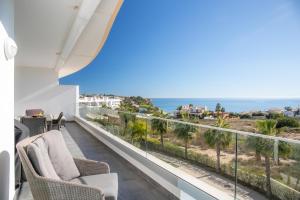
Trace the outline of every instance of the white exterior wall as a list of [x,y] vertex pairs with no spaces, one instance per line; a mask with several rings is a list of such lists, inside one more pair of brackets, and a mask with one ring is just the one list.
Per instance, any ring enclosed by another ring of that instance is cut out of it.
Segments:
[[58,73],[51,69],[42,68],[24,67],[15,67],[15,117],[23,116],[26,109],[31,109],[40,108],[44,110],[46,114],[50,114],[57,115],[62,111],[67,120],[73,120],[76,113],[77,108],[79,91],[78,86],[59,85],[58,80]]
[[2,94],[0,100],[0,107],[1,111],[0,120],[1,124],[0,141],[0,199],[3,200],[13,199],[14,189],[14,146],[13,115],[14,117],[13,111],[14,107],[13,102],[14,96],[13,92],[14,84],[13,77],[14,79],[14,59],[7,60],[4,54],[4,39],[8,37],[14,38],[14,0],[0,0],[0,77],[1,79],[0,90]]

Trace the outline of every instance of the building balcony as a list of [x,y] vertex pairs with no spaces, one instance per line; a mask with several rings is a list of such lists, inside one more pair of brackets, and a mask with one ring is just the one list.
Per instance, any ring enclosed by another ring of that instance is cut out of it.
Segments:
[[[2,105],[8,107],[14,97],[14,106],[4,109],[2,123],[12,129],[12,118],[24,115],[26,109],[42,108],[46,113],[54,115],[63,112],[67,122],[62,131],[68,146],[74,157],[80,157],[107,162],[111,167],[111,171],[119,174],[119,199],[163,199],[204,200],[219,199],[230,200],[234,199],[251,200],[277,199],[284,200],[300,200],[300,142],[295,140],[197,124],[183,122],[171,119],[163,119],[136,113],[129,113],[90,107],[78,107],[79,99],[79,86],[59,85],[59,78],[72,74],[87,66],[101,50],[123,1],[119,0],[101,0],[95,1],[83,0],[71,2],[65,1],[50,1],[46,2],[29,0],[30,1],[3,1],[8,7],[1,7],[5,17],[0,16],[5,22],[3,38],[9,36],[15,38],[19,51],[15,60],[8,61],[1,53],[6,69],[0,72],[12,80],[3,86],[3,91],[7,90],[7,85],[14,85],[16,94],[9,92],[7,100]],[[8,176],[0,182],[0,199],[11,199],[14,194],[14,169],[13,134],[1,134],[0,152],[5,157],[0,162],[0,175]],[[32,200],[29,185],[25,182],[15,195],[18,200]],[[7,110],[14,110],[14,114],[9,115]]]
[[[300,159],[297,153],[300,148],[300,142],[296,140],[247,132],[240,131],[184,122],[171,119],[163,119],[136,113],[129,113],[112,110],[82,106],[79,110],[80,116],[76,116],[76,121],[89,132],[135,166],[160,185],[179,199],[266,199],[270,198],[287,199],[300,199],[299,179]],[[216,139],[217,135],[227,141],[220,145],[219,163],[216,143],[209,144],[209,137]],[[163,138],[156,131],[154,121],[162,122],[166,126]],[[188,134],[190,138],[187,143],[187,149],[185,152],[185,137],[178,137],[181,126],[183,135]],[[271,186],[271,193],[272,197],[268,197],[268,179]],[[270,159],[269,168],[266,167],[266,159]],[[132,122],[141,125],[136,127]],[[160,144],[162,138],[165,145]],[[266,174],[268,169],[270,173]],[[127,125],[125,122],[127,117]]]
[[[111,167],[111,171],[119,174],[119,199],[228,199],[263,200],[268,199],[267,193],[266,158],[270,159],[270,179],[272,198],[283,199],[299,199],[300,195],[299,188],[299,158],[297,153],[300,148],[300,141],[270,136],[262,136],[257,134],[190,123],[169,119],[163,119],[136,113],[130,113],[87,106],[80,106],[78,115],[74,117],[74,121],[69,122],[61,129],[68,147],[74,157],[83,158],[107,162]],[[220,147],[220,162],[219,166],[215,145],[208,145],[208,132],[213,139],[217,134],[227,138],[228,142]],[[18,200],[32,200],[29,185],[25,182],[16,196]],[[166,130],[163,136],[164,144],[162,147],[160,134],[155,133],[154,123],[158,121],[166,125]],[[175,136],[182,127],[182,135],[188,134],[190,138],[188,142],[186,154],[185,153],[184,137]],[[268,149],[261,148],[259,161],[255,151],[260,145],[268,146]],[[140,131],[132,125],[133,121],[140,124],[144,128]],[[123,121],[127,117],[127,126]]]
[[[176,197],[158,184],[133,165],[116,153],[103,143],[93,136],[76,122],[69,122],[61,129],[66,143],[73,156],[77,158],[85,158],[95,160],[104,161],[108,163],[112,172],[118,173],[119,180],[119,188],[118,199],[122,200],[141,199],[177,199]],[[16,194],[16,200],[33,200],[29,186],[26,181],[22,186],[21,190]]]
[[[74,121],[69,122],[61,129],[68,147],[74,157],[83,158],[107,162],[111,167],[111,171],[119,175],[119,199],[247,199],[264,200],[269,198],[274,199],[300,199],[299,174],[300,160],[299,156],[300,142],[295,140],[221,128],[184,122],[171,119],[164,119],[137,113],[130,113],[88,106],[80,106],[78,115],[74,117]],[[32,200],[29,185],[25,182],[16,196],[19,200]],[[209,144],[209,138],[219,138],[222,143],[219,154],[219,164],[216,144]],[[165,127],[165,132],[162,138],[156,131],[158,122]],[[268,175],[271,188],[271,197],[266,196],[268,189]],[[185,137],[178,134],[189,136],[185,152]],[[269,159],[269,168],[266,167],[266,159]],[[134,123],[139,124],[136,128]],[[267,176],[267,169],[270,172]],[[163,146],[161,143],[163,137]],[[260,153],[256,154],[259,149]]]

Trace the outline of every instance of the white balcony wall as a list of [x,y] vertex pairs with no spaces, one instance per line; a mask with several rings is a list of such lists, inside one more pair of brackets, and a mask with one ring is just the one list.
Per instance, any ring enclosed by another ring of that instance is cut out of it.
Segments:
[[26,109],[33,109],[40,108],[44,110],[46,114],[50,114],[57,115],[62,111],[67,120],[73,120],[75,115],[76,115],[77,103],[79,92],[78,86],[64,85],[59,85],[58,78],[58,73],[54,71],[54,69],[43,68],[33,67],[15,67],[15,117],[18,117],[24,115]]
[[0,109],[2,114],[0,116],[1,125],[0,140],[0,199],[3,200],[13,199],[14,189],[14,150],[13,117],[13,100],[14,96],[13,92],[14,82],[13,80],[14,76],[14,59],[7,60],[4,53],[4,40],[8,37],[14,39],[14,0],[0,0],[0,76],[2,83],[0,86],[1,95],[0,102]]

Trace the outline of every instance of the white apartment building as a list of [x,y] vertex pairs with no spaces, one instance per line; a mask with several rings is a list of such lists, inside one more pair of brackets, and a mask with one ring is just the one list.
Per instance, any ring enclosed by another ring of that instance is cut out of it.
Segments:
[[105,105],[107,107],[114,109],[119,108],[121,104],[122,99],[118,97],[102,96],[80,96],[79,101],[80,104],[84,104],[90,106],[101,106]]

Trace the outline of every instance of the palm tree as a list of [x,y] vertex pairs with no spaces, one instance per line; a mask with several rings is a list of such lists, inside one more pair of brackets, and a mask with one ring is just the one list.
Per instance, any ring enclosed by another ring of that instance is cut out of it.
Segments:
[[141,142],[143,139],[143,138],[147,132],[147,126],[146,121],[139,119],[129,124],[129,125],[131,132],[131,142],[132,144],[134,140],[135,141]]
[[[265,160],[265,167],[266,181],[267,195],[270,200],[272,198],[271,183],[271,168],[270,157],[272,156],[274,145],[273,141],[269,140],[270,139],[259,138],[259,143],[256,145],[262,146],[259,148],[262,148],[261,154],[264,156]],[[264,120],[262,121],[257,121],[256,124],[257,129],[261,134],[266,135],[276,135],[277,131],[276,127],[277,121],[275,120]]]
[[[278,144],[278,151],[277,164],[280,165],[280,157],[284,159],[287,159],[292,153],[292,149],[293,151],[291,144],[288,143],[284,141],[279,141]],[[279,122],[277,119],[277,123],[276,126],[277,130],[276,134],[279,134],[282,128],[282,127],[279,126]]]
[[254,149],[255,153],[256,162],[258,163],[261,162],[261,152],[262,152],[264,148],[262,143],[261,138],[255,137],[248,137],[246,141],[246,146],[251,149]]
[[[266,150],[265,149],[264,144],[264,140],[258,137],[248,137],[246,141],[246,143],[247,147],[254,150],[255,152],[256,161],[259,163],[261,160],[262,151]],[[278,146],[278,156],[277,160],[278,166],[280,163],[280,157],[283,158],[288,158],[292,153],[292,146],[288,143],[283,141],[279,141]],[[276,133],[274,134],[279,134],[280,132],[280,128],[277,128],[278,126],[278,121],[276,126]]]
[[294,109],[290,106],[286,106],[283,108],[287,111],[292,111]]
[[[206,142],[210,147],[214,147],[216,148],[217,164],[216,168],[217,172],[221,172],[221,165],[220,161],[221,149],[223,149],[229,146],[232,140],[232,135],[231,133],[217,130],[213,129],[215,130],[210,129],[204,133],[204,137]],[[229,124],[226,121],[224,117],[218,116],[218,119],[216,124],[215,125],[216,127],[225,128],[229,128]]]
[[179,106],[175,109],[179,111],[182,110],[182,105]]
[[215,112],[221,112],[221,108],[222,108],[220,103],[217,103],[216,105]]
[[128,127],[130,121],[134,122],[136,118],[135,115],[127,113],[121,113],[123,112],[119,113],[120,119],[121,117],[121,124],[122,122],[124,128],[123,130],[123,134],[121,135],[125,136],[128,130],[129,126]]
[[152,130],[157,132],[160,136],[161,147],[163,148],[164,147],[163,136],[167,131],[167,121],[158,119],[152,119],[151,122],[151,126]]
[[181,110],[180,113],[181,117],[183,121],[188,121],[190,116],[189,117],[189,112],[185,110]]
[[279,166],[280,162],[280,158],[279,157],[286,159],[287,158],[292,154],[292,149],[293,151],[291,144],[288,143],[283,141],[279,141],[278,148],[278,160],[277,162]]
[[222,113],[226,112],[225,111],[225,107],[222,107],[221,110]]
[[184,141],[185,147],[185,157],[187,160],[187,154],[188,144],[190,140],[191,140],[193,136],[193,132],[196,130],[195,127],[187,124],[177,123],[174,131],[178,139],[180,139]]

